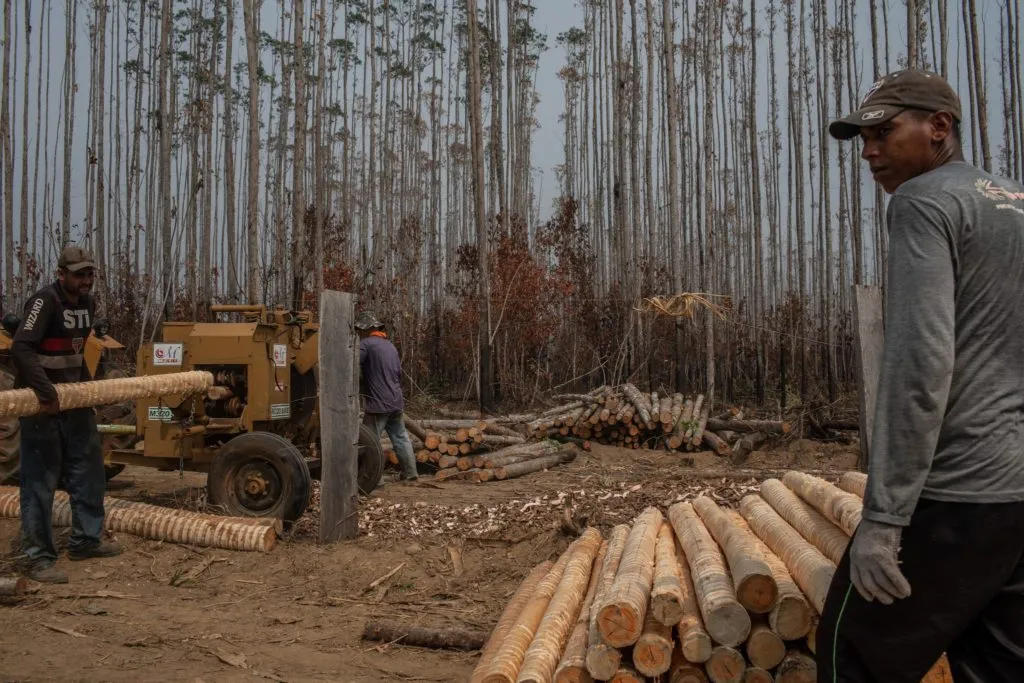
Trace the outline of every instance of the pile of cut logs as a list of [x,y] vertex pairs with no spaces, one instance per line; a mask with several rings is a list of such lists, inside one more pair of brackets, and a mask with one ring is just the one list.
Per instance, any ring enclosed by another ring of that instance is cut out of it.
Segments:
[[[818,678],[814,659],[816,626],[836,566],[860,519],[865,475],[846,472],[839,485],[791,470],[781,479],[764,480],[759,493],[746,496],[736,511],[722,507],[706,495],[670,506],[665,516],[656,506],[647,508],[629,524],[614,526],[606,540],[596,528],[588,527],[555,562],[546,561],[532,570],[508,603],[488,639],[471,680],[475,683],[607,680],[620,682],[667,680],[679,683],[811,683]],[[924,680],[930,683],[951,680],[943,657]]]
[[[458,419],[407,421],[407,427],[420,447],[416,453],[417,462],[436,468],[435,478],[442,481],[454,479],[481,482],[513,478],[571,461],[575,458],[576,448],[551,440],[532,441],[496,420]],[[397,455],[385,437],[382,441],[386,455],[392,464],[398,465]]]
[[712,417],[701,393],[689,398],[679,393],[663,394],[642,392],[633,384],[627,383],[617,387],[601,387],[587,394],[563,395],[556,398],[567,402],[535,417],[526,424],[527,433],[534,437],[557,437],[573,436],[620,447],[695,451],[708,447],[723,456],[744,455],[755,449],[773,434],[785,434],[791,430],[788,422],[764,420],[744,420],[741,411],[730,411]]

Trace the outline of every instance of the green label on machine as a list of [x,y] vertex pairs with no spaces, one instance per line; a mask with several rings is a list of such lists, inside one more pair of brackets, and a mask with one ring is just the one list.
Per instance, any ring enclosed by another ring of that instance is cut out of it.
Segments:
[[271,420],[285,420],[290,418],[290,404],[286,403],[282,404],[272,404],[270,407],[270,416]]
[[163,406],[148,407],[148,419],[151,421],[157,421],[170,422],[172,419],[172,413],[170,408]]

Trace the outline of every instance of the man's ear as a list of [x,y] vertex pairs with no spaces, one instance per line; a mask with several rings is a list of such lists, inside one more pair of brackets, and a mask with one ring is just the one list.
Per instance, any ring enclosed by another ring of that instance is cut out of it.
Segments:
[[949,112],[942,111],[934,113],[931,117],[932,135],[931,135],[933,142],[942,142],[949,138],[953,137],[954,127],[954,120],[952,116]]

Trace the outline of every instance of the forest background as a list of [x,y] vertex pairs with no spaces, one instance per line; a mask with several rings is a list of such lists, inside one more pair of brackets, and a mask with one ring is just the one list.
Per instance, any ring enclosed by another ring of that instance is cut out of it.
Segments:
[[[0,72],[0,225],[3,235],[1,309],[19,312],[26,295],[52,277],[59,248],[69,241],[93,247],[100,262],[99,303],[112,334],[133,350],[156,335],[161,319],[208,319],[210,302],[257,303],[314,310],[323,287],[353,291],[387,323],[399,347],[412,392],[507,406],[526,403],[547,392],[633,381],[650,390],[695,392],[777,408],[836,399],[855,386],[850,286],[886,284],[886,197],[866,173],[857,142],[840,145],[826,136],[828,120],[851,109],[878,76],[908,65],[932,69],[948,78],[964,99],[964,150],[971,163],[1020,180],[1024,175],[1021,0],[434,0],[1,0],[3,15]],[[686,292],[690,315],[659,316],[647,300]]]

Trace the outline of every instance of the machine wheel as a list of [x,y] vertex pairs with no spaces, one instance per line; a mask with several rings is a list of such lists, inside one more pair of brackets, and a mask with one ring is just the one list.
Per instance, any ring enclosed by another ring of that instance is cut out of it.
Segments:
[[361,495],[368,495],[377,487],[382,477],[385,464],[385,457],[379,436],[374,434],[373,430],[365,424],[359,424],[359,437],[357,451],[357,484]]
[[289,440],[270,432],[253,432],[240,435],[227,442],[214,458],[208,478],[208,496],[211,504],[222,507],[228,515],[280,518],[286,522],[294,522],[303,514],[310,502],[311,479],[308,467],[300,451]]

